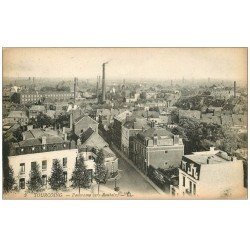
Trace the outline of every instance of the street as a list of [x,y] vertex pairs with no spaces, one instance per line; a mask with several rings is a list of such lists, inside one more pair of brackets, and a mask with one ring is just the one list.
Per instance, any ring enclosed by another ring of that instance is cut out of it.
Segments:
[[[160,197],[159,193],[129,164],[123,158],[119,157],[119,164],[120,176],[121,176],[116,185],[120,188],[120,191],[125,192],[129,192],[134,196],[138,196],[142,197],[142,196],[146,198],[150,196],[150,197],[154,196],[155,198]],[[108,182],[107,181],[106,186],[113,189],[115,184],[114,180],[113,182]]]

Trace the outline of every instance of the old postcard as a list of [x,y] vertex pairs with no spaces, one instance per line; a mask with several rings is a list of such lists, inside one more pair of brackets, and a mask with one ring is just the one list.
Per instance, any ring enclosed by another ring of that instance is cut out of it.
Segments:
[[2,110],[2,146],[3,199],[247,199],[248,148],[247,139],[247,84],[247,48],[3,48]]

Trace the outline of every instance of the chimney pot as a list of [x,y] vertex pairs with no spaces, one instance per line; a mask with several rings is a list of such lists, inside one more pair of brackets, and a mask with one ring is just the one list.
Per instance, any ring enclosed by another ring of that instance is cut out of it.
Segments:
[[46,143],[46,136],[42,136],[42,144],[45,145]]

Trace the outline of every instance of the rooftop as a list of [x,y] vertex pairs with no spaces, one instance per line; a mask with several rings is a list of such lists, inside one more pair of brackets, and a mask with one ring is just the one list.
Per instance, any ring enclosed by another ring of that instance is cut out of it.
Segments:
[[28,118],[25,111],[11,111],[8,116],[10,118]]
[[83,115],[79,117],[76,119],[75,118],[74,124],[76,124],[80,121],[83,121],[87,124],[97,124],[99,123],[90,117],[85,115]]
[[138,135],[144,138],[154,138],[152,137],[156,136],[161,139],[161,138],[165,137],[163,138],[170,138],[172,139],[174,135],[169,131],[165,129],[161,128],[150,128],[146,130],[139,133]]
[[45,111],[45,107],[42,105],[34,105],[30,107],[30,111]]
[[227,153],[222,151],[216,150],[211,149],[210,151],[196,152],[190,155],[185,155],[184,157],[187,159],[191,160],[191,161],[200,165],[203,164],[215,164],[227,162],[232,161],[232,157],[228,156],[228,154]]

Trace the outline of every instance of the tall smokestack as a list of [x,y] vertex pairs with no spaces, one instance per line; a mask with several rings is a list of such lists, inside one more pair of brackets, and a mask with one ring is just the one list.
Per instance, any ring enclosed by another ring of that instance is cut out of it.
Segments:
[[236,81],[234,81],[234,98],[236,98]]
[[74,81],[74,101],[76,101],[76,97],[77,85],[78,80],[75,76]]
[[102,64],[102,102],[105,102],[106,98],[106,92],[105,77],[105,65],[109,62],[106,62]]
[[101,76],[97,76],[97,80],[96,93],[97,99],[98,97],[99,92],[98,94],[99,87],[100,77]]

